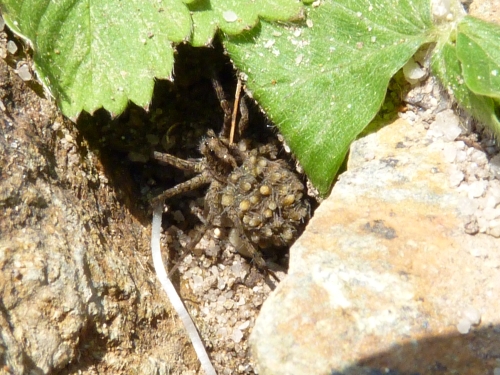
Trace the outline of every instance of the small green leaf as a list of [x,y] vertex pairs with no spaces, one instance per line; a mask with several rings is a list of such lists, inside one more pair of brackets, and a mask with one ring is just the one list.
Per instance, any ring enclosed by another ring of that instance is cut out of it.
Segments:
[[122,113],[129,100],[141,106],[147,106],[151,98],[155,78],[169,78],[173,65],[173,52],[170,41],[180,42],[190,35],[191,21],[188,9],[180,0],[130,1],[111,0],[92,2],[81,0],[3,0],[1,6],[8,24],[31,41],[34,49],[34,57],[37,73],[56,99],[64,114],[75,119],[83,109],[91,113],[102,106],[114,114]]
[[192,44],[195,46],[202,46],[210,44],[214,36],[215,31],[219,28],[226,34],[235,35],[252,28],[259,22],[259,18],[271,21],[288,21],[300,18],[302,14],[302,5],[300,1],[294,0],[257,0],[244,2],[240,0],[199,0],[188,6],[192,13],[194,27],[193,29]]
[[373,3],[367,0],[324,0],[319,7],[310,7],[306,25],[277,25],[261,22],[261,27],[238,36],[226,38],[225,44],[236,66],[248,75],[248,86],[253,95],[278,127],[313,183],[323,195],[327,193],[351,143],[377,113],[384,99],[389,80],[407,61],[423,43],[430,40],[432,24],[428,0],[380,0]]
[[468,87],[477,94],[500,98],[500,27],[495,24],[486,22],[479,19],[467,16],[458,24],[457,47],[457,55],[462,64],[463,73],[465,81]]
[[439,78],[443,85],[448,91],[467,112],[486,125],[498,135],[500,135],[500,124],[495,113],[495,101],[490,97],[476,94],[470,90],[465,81],[462,70],[462,65],[457,56],[457,47],[450,40],[442,45],[437,47],[432,56],[432,72]]

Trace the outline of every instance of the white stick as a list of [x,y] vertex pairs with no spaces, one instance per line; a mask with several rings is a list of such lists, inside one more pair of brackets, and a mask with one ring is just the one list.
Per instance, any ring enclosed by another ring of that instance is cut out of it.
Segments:
[[211,363],[203,343],[191,318],[182,301],[176,291],[165,270],[161,254],[160,241],[162,213],[162,204],[158,204],[154,206],[152,225],[151,245],[154,267],[158,278],[169,299],[180,318],[189,336],[202,367],[207,375],[217,375],[215,370]]

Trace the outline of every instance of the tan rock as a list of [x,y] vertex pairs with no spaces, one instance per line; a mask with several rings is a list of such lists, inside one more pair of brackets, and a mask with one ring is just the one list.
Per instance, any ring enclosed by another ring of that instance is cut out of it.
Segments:
[[399,120],[391,125],[354,143],[351,149],[348,171],[341,176],[330,196],[317,210],[304,234],[291,249],[289,274],[263,306],[251,337],[252,348],[259,374],[384,374],[429,374],[439,370],[444,372],[470,375],[491,373],[499,365],[494,358],[500,358],[500,251],[500,240],[485,234],[470,235],[465,232],[469,199],[465,191],[449,186],[450,163],[445,160],[443,141],[427,138],[424,127]]
[[489,22],[494,22],[500,25],[500,0],[474,0],[470,6],[469,11],[470,15],[477,17]]

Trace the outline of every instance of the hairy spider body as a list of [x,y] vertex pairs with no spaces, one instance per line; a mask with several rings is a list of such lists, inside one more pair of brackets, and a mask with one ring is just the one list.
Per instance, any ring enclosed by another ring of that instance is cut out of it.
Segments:
[[[305,189],[303,184],[285,161],[277,159],[277,147],[271,144],[261,144],[253,145],[250,140],[245,139],[233,144],[224,136],[217,137],[213,130],[209,130],[207,136],[201,141],[199,149],[203,157],[200,161],[183,160],[169,154],[154,152],[153,157],[177,168],[198,173],[192,179],[179,184],[157,196],[153,201],[164,200],[184,192],[196,189],[204,185],[209,185],[205,198],[205,206],[202,220],[206,229],[213,226],[228,226],[232,228],[229,234],[229,241],[242,256],[251,257],[258,267],[265,268],[265,263],[258,249],[290,246],[297,237],[310,213],[309,203],[305,197]],[[190,247],[194,247],[204,233],[200,233],[196,238],[192,239]],[[220,87],[214,83],[219,99],[221,94]]]
[[265,263],[257,249],[273,247],[287,247],[293,243],[309,215],[309,203],[303,199],[305,190],[304,186],[296,174],[288,167],[287,163],[276,158],[277,151],[274,146],[259,146],[249,149],[250,143],[247,139],[231,146],[224,137],[217,138],[213,132],[209,130],[208,137],[201,141],[200,150],[204,157],[198,162],[182,160],[168,154],[154,153],[155,159],[160,160],[180,169],[190,170],[199,174],[192,179],[167,190],[154,199],[163,200],[179,194],[209,184],[206,195],[204,215],[206,226],[232,226],[229,239],[238,252],[245,256],[252,258],[259,267],[264,267]]

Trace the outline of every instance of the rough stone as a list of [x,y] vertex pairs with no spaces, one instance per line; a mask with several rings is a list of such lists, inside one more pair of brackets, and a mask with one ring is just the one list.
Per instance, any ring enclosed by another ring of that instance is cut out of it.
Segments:
[[480,18],[488,22],[494,22],[500,25],[500,0],[474,0],[470,6],[469,10],[469,14],[475,17]]
[[[291,249],[289,274],[264,304],[251,336],[251,345],[259,374],[429,374],[438,372],[476,375],[494,372],[500,358],[500,272],[500,241],[496,237],[480,233],[473,236],[464,232],[472,205],[466,192],[448,185],[452,169],[442,140],[429,141],[422,123],[410,124],[401,119],[379,131],[355,142],[351,148],[347,172],[341,175],[329,198],[320,205],[305,232]],[[373,154],[374,158],[367,161],[365,154]]]
[[0,152],[0,374],[32,375],[47,374],[155,374],[177,373],[198,367],[197,360],[181,325],[173,314],[150,266],[149,233],[149,219],[134,212],[136,208],[122,191],[132,184],[126,180],[127,173],[118,167],[113,171],[105,169],[95,152],[81,135],[75,125],[58,114],[53,103],[36,95],[4,61],[0,60]]

